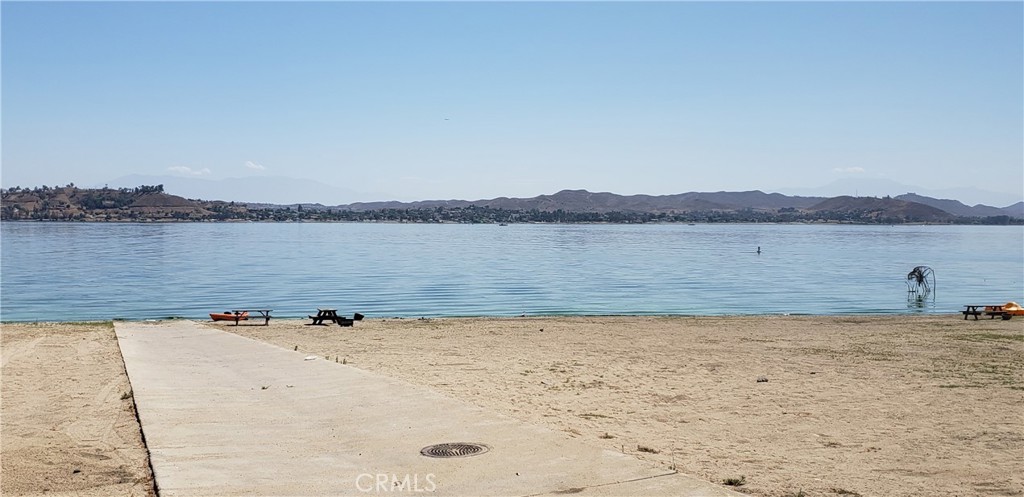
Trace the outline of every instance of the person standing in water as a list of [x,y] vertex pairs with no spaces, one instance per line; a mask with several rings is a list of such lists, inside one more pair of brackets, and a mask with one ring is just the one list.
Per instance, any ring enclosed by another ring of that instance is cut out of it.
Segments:
[[756,253],[760,255],[761,253],[761,249],[759,245],[757,248],[757,249]]

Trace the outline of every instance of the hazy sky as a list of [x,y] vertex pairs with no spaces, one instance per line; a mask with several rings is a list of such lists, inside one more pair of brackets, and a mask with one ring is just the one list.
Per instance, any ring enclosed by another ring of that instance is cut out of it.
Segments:
[[304,177],[402,199],[527,197],[573,187],[628,194],[818,186],[842,177],[885,178],[932,189],[969,185],[1021,194],[1024,184],[1024,3],[468,3],[2,3],[2,183],[4,187],[64,184],[95,185],[129,174],[192,175],[213,179],[256,175]]

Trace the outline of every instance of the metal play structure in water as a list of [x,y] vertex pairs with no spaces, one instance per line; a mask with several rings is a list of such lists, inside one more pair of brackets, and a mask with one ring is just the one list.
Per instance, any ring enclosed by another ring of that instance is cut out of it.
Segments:
[[916,266],[911,272],[907,274],[906,281],[908,288],[908,299],[914,297],[919,300],[923,299],[932,293],[936,287],[934,272],[929,266]]

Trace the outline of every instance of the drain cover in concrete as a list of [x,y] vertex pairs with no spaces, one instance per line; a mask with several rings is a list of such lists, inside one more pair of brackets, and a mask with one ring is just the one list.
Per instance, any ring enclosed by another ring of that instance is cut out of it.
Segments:
[[439,458],[444,458],[465,457],[482,454],[488,451],[489,447],[483,444],[473,443],[444,443],[442,444],[432,445],[424,448],[419,452],[425,456]]

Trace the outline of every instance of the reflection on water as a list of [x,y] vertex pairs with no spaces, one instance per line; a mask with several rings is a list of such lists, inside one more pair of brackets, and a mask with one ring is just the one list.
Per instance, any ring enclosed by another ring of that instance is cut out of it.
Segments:
[[[918,293],[907,291],[907,308],[912,312],[922,312],[936,308],[934,292],[929,292],[925,294]],[[946,312],[950,312],[948,309]]]
[[[301,317],[320,307],[387,317],[547,314],[810,314],[956,312],[966,303],[1024,301],[1024,228],[982,226],[718,225],[429,225],[406,224],[226,223],[162,224],[0,223],[0,318],[5,320],[205,317],[207,313],[230,308],[272,307],[278,317]],[[922,264],[933,268],[943,288],[920,299],[907,297],[906,272]]]

